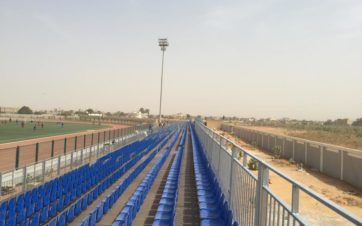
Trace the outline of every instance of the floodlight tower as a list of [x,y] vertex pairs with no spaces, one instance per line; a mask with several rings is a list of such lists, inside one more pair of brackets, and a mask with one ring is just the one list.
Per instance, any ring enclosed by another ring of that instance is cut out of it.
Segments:
[[162,54],[162,58],[161,75],[161,81],[160,96],[159,113],[159,125],[161,122],[161,116],[162,100],[163,83],[163,75],[164,59],[164,52],[166,51],[166,47],[169,45],[168,42],[167,38],[159,38],[158,41],[161,48]]

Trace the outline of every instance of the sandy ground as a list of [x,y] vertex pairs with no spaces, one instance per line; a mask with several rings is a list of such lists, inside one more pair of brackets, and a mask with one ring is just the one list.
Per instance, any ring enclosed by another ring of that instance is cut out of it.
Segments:
[[[344,182],[339,180],[308,169],[298,168],[297,164],[290,164],[287,160],[279,159],[274,159],[272,155],[266,152],[256,149],[252,146],[247,144],[241,140],[230,135],[224,132],[217,131],[232,140],[256,156],[262,159],[290,177],[303,184],[344,208],[350,211],[356,215],[362,218],[362,191],[349,185]],[[313,199],[303,192],[300,192],[300,211],[302,215],[306,217],[311,225],[351,225],[339,216],[318,202]],[[290,205],[291,203],[291,187],[290,183],[273,173],[270,173],[270,187],[276,194]],[[278,129],[270,131],[275,133]]]

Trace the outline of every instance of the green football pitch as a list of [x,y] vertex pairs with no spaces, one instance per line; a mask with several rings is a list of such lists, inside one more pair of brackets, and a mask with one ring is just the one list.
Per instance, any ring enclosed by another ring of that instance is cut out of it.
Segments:
[[[54,122],[43,122],[43,129],[40,122],[40,124],[35,122],[31,123],[30,121],[25,123],[23,129],[20,121],[17,124],[14,120],[13,122],[6,122],[6,124],[3,122],[0,123],[0,143],[4,143],[16,141],[29,139],[59,135],[79,132],[98,129],[107,128],[108,126],[97,125],[89,124],[73,123],[69,123],[65,122],[63,126],[61,124]],[[36,127],[34,130],[34,125]]]

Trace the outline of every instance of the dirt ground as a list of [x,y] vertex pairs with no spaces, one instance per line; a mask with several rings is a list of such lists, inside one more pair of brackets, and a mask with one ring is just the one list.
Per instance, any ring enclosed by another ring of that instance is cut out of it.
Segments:
[[213,120],[209,119],[205,121],[207,121],[207,126],[210,128],[219,129],[217,130],[221,129],[221,126],[223,122],[222,120]]
[[255,126],[249,126],[241,125],[244,127],[259,131],[273,133],[273,134],[290,136],[305,139],[326,143],[337,145],[354,149],[362,150],[362,138],[357,136],[356,134],[346,133],[338,132],[340,133],[334,133],[329,131],[313,130],[312,129],[306,130],[299,130],[288,128],[273,127]]
[[[362,218],[362,191],[356,188],[351,186],[344,182],[339,180],[308,169],[301,168],[294,164],[289,163],[287,160],[279,159],[274,159],[271,154],[260,150],[225,132],[217,131],[247,150],[252,154],[262,159],[282,172],[290,177],[303,184],[344,208],[350,211],[356,215]],[[350,225],[346,221],[323,205],[313,199],[303,192],[300,192],[300,211],[302,215],[306,217],[311,225]],[[283,200],[290,205],[291,201],[292,188],[289,182],[278,176],[274,173],[270,173],[270,187]],[[277,128],[271,128],[270,132],[278,132]]]

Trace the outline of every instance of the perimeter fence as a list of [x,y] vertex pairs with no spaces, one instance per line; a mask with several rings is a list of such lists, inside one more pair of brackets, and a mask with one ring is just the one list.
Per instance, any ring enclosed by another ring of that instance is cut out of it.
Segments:
[[227,124],[222,124],[221,130],[231,133],[246,142],[267,151],[272,152],[278,149],[282,158],[290,160],[294,162],[301,163],[308,168],[315,169],[322,173],[344,181],[360,189],[362,189],[362,162],[362,151],[334,145],[319,142],[293,137],[258,131],[258,130]]
[[362,225],[362,220],[358,217],[304,185],[291,178],[267,163],[258,158],[231,141],[205,126],[201,121],[196,121],[195,124],[196,131],[204,150],[210,165],[213,169],[224,194],[233,212],[233,216],[240,225],[247,226],[284,225],[288,226],[311,225]]

